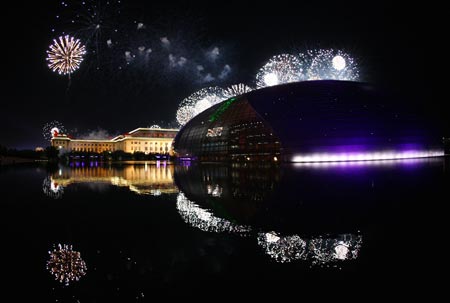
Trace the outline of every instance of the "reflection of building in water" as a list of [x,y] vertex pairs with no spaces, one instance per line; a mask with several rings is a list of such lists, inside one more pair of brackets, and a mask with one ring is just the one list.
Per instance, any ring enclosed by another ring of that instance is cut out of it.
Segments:
[[219,218],[213,215],[211,211],[202,208],[194,202],[187,199],[184,194],[180,192],[177,198],[177,209],[184,221],[192,226],[200,229],[204,231],[215,232],[227,232],[243,234],[250,232],[250,227],[237,224],[232,222],[225,219]]
[[117,136],[111,139],[106,138],[102,139],[75,139],[70,137],[65,134],[59,134],[51,138],[51,145],[60,149],[68,151],[85,152],[95,152],[99,153],[107,151],[116,151],[120,150],[126,152],[132,153],[137,152],[142,152],[146,154],[158,153],[159,154],[166,154],[170,153],[173,139],[178,131],[178,129],[166,129],[153,127],[151,128],[138,128],[122,135]]
[[78,167],[63,169],[53,174],[50,181],[65,187],[75,183],[99,182],[108,183],[117,186],[127,187],[131,190],[139,194],[159,195],[164,194],[177,193],[178,191],[173,181],[174,167],[165,161],[158,162],[150,164],[146,162],[144,165],[126,165],[122,167]]
[[43,192],[48,196],[54,199],[59,199],[63,196],[64,190],[63,186],[49,176],[47,176],[44,180],[42,186]]
[[358,257],[362,242],[362,235],[340,234],[333,238],[322,237],[307,239],[302,239],[299,235],[287,236],[281,236],[274,232],[258,233],[258,244],[263,247],[266,253],[278,262],[290,262],[296,260],[310,260],[312,264],[323,265],[338,261],[354,259]]
[[86,274],[87,267],[85,262],[81,257],[80,252],[72,250],[72,245],[63,244],[65,245],[58,244],[58,247],[49,252],[50,258],[47,262],[47,268],[54,277],[58,281],[67,285],[73,281],[79,281],[80,278]]

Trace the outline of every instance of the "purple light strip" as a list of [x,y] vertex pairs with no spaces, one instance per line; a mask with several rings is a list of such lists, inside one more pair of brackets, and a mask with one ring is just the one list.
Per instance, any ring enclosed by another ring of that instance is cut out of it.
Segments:
[[440,161],[438,157],[427,157],[425,158],[416,158],[383,160],[361,161],[354,161],[316,162],[302,162],[292,163],[296,167],[300,167],[323,168],[354,168],[361,167],[378,166],[376,167],[384,166],[405,165],[412,166],[423,163],[432,163],[436,161]]
[[330,162],[353,161],[395,160],[398,159],[410,159],[417,158],[438,157],[446,155],[443,150],[430,150],[422,151],[416,150],[407,151],[397,152],[394,151],[390,152],[374,152],[330,153],[301,154],[292,156],[292,162],[308,163],[309,162]]

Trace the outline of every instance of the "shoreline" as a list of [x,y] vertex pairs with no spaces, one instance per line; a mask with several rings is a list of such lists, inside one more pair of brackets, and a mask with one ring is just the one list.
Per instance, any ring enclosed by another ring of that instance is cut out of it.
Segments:
[[[87,159],[83,159],[85,160],[80,160],[70,161],[66,164],[77,162],[96,162],[104,164],[127,164],[131,165],[136,164],[140,165],[151,164],[157,164],[158,161],[161,163],[166,162],[167,165],[174,164],[173,160],[130,160],[102,161]],[[64,164],[64,161],[50,161],[46,159],[39,159],[25,158],[5,156],[0,156],[0,166],[14,165],[18,164],[43,163],[59,163]]]
[[26,158],[17,157],[5,156],[1,156],[0,159],[0,166],[12,165],[17,164],[30,163],[39,162],[43,160]]

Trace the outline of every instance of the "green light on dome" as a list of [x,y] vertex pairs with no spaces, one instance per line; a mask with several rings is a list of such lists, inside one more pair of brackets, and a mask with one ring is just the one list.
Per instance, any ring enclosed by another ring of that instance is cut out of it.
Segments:
[[210,116],[209,121],[209,122],[213,122],[217,120],[219,116],[223,114],[230,106],[233,102],[237,100],[237,99],[233,97],[223,102],[219,108]]

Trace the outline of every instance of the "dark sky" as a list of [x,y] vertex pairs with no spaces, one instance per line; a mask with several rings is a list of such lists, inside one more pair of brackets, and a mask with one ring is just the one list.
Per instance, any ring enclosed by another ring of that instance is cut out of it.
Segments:
[[[62,9],[61,1],[38,1],[32,5],[19,2],[5,7],[2,27],[5,56],[2,63],[4,77],[1,102],[0,144],[21,149],[47,145],[42,136],[43,124],[58,119],[71,133],[84,134],[101,129],[112,135],[155,124],[168,125],[174,122],[177,107],[181,100],[201,88],[214,85],[226,86],[240,82],[253,85],[255,72],[273,55],[315,48],[340,48],[353,55],[359,64],[362,80],[387,86],[404,92],[416,103],[445,123],[450,118],[439,95],[437,82],[438,72],[445,63],[439,40],[445,38],[441,8],[419,4],[394,5],[377,1],[370,2],[320,1],[273,1],[270,5],[259,2],[247,3],[236,1],[179,3],[171,1],[130,1],[122,0],[120,15],[116,9],[103,10],[105,30],[98,36],[90,37],[87,56],[69,82],[68,77],[53,73],[46,65],[46,51],[52,41],[65,26],[70,27],[70,16],[77,15],[77,9]],[[189,69],[173,71],[160,63],[167,58],[168,52],[161,47],[161,37],[170,39],[173,54],[205,66],[217,80],[205,84]],[[128,48],[135,50],[142,45],[152,48],[151,61],[144,64],[136,59],[127,66],[123,54]],[[116,41],[120,44],[113,52],[105,47],[108,35],[116,27],[120,33]],[[220,49],[220,59],[212,65],[204,55],[215,47]],[[231,73],[224,79],[219,81],[217,76],[225,65],[231,66]],[[99,55],[93,55],[92,48],[100,44]],[[142,22],[146,29],[136,30],[137,22]],[[55,19],[56,15],[67,18],[67,22]],[[450,136],[448,127],[443,130]],[[77,1],[66,1],[70,5]]]

